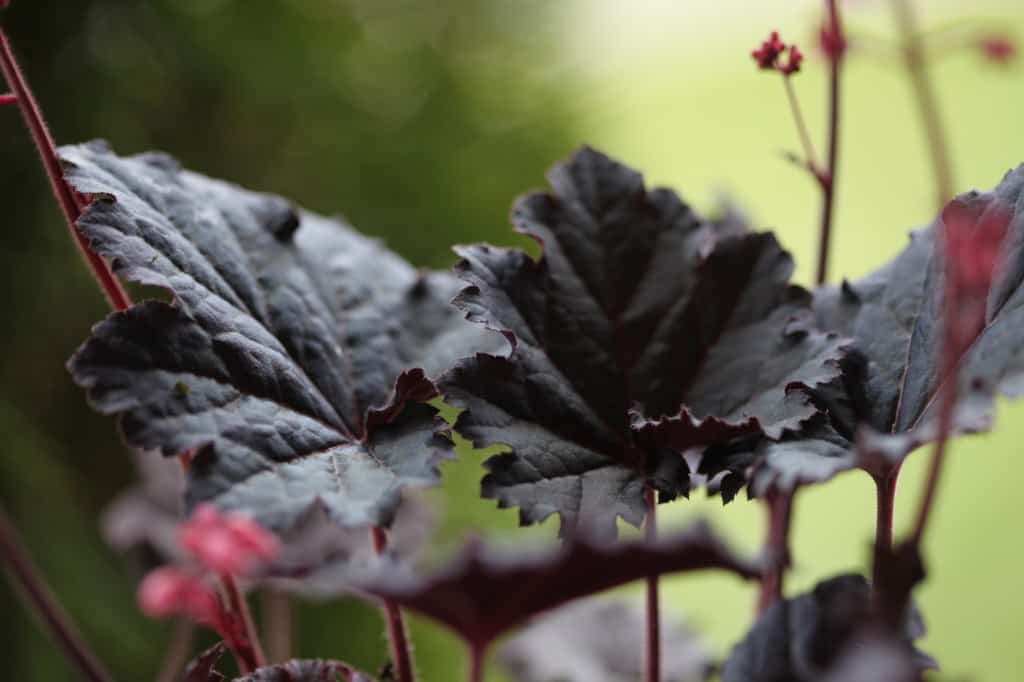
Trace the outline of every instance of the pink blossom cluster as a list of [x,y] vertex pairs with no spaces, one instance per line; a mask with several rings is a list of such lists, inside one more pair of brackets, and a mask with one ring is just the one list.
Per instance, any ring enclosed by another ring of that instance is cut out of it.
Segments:
[[198,506],[190,519],[180,525],[178,532],[178,543],[195,561],[195,565],[181,566],[166,566],[150,572],[139,586],[138,599],[141,610],[151,617],[164,617],[180,613],[220,631],[227,621],[221,601],[208,580],[211,575],[230,578],[243,576],[274,558],[279,550],[277,537],[247,517],[237,514],[223,514],[211,504]]

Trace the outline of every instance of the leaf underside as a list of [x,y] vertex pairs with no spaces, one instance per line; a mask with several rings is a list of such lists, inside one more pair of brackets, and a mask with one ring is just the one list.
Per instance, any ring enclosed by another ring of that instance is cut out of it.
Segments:
[[617,516],[638,525],[644,514],[644,486],[656,486],[663,502],[688,491],[689,473],[681,452],[758,432],[775,439],[798,427],[818,411],[795,387],[815,388],[837,377],[844,341],[814,328],[808,293],[788,283],[794,264],[772,235],[742,232],[731,222],[704,222],[670,190],[646,190],[641,175],[596,151],[584,148],[549,173],[552,192],[530,194],[515,202],[514,228],[540,242],[544,255],[536,261],[520,251],[480,245],[457,249],[463,258],[456,271],[469,284],[454,301],[469,318],[506,337],[514,348],[507,357],[481,354],[462,362],[440,380],[446,400],[465,409],[454,428],[478,446],[503,443],[511,450],[487,461],[482,493],[503,506],[518,506],[524,525],[559,514],[565,531],[586,525],[612,535]]
[[[886,265],[858,281],[819,289],[813,299],[818,325],[853,339],[855,349],[843,362],[843,376],[830,385],[806,392],[825,414],[801,434],[776,443],[751,440],[751,447],[733,447],[710,453],[701,464],[701,471],[713,476],[725,471],[739,482],[753,469],[751,491],[758,495],[771,486],[789,489],[801,484],[825,481],[838,473],[858,466],[876,474],[899,464],[914,448],[935,439],[943,323],[943,267],[940,249],[943,224],[939,218],[933,225],[912,235],[909,245]],[[961,359],[958,380],[959,399],[953,428],[962,434],[980,431],[990,427],[993,399],[997,394],[1015,398],[1024,393],[1024,170],[1023,166],[1009,172],[992,192],[973,192],[960,196],[957,201],[980,210],[1008,211],[1011,219],[1002,247],[1002,265],[997,271],[986,302],[985,326]],[[860,451],[855,453],[855,439],[861,438]]]
[[[634,682],[644,677],[644,649],[645,613],[638,605],[597,598],[564,607],[552,614],[543,616],[501,646],[499,658],[514,682]],[[674,682],[701,682],[709,678],[713,663],[710,653],[691,630],[671,618],[663,617],[659,632],[661,641],[661,677]]]
[[335,521],[347,526],[390,523],[403,486],[434,483],[438,459],[448,455],[451,445],[439,431],[434,409],[420,403],[437,393],[430,379],[463,355],[495,345],[447,303],[459,286],[449,274],[419,272],[378,243],[357,234],[340,222],[296,209],[280,197],[252,192],[184,170],[162,153],[119,158],[102,142],[61,148],[69,182],[92,202],[78,222],[96,252],[110,260],[121,278],[172,291],[174,304],[148,300],[102,321],[68,364],[73,376],[100,412],[119,415],[123,436],[130,445],[171,455],[196,450],[186,486],[189,507],[204,501],[247,513],[274,530],[289,526],[316,500],[322,501]]
[[400,566],[385,564],[359,586],[362,591],[409,608],[444,624],[469,643],[482,646],[533,616],[573,600],[651,575],[708,569],[726,570],[748,580],[760,575],[760,565],[735,556],[704,524],[697,524],[688,530],[652,544],[634,542],[609,545],[579,538],[569,540],[556,550],[538,554],[495,554],[476,541],[469,542],[459,557],[446,568],[431,576],[417,578]]

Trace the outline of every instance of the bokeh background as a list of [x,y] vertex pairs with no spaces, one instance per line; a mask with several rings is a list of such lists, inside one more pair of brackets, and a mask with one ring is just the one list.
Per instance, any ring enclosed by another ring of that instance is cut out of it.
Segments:
[[[17,0],[2,19],[61,143],[104,136],[122,153],[162,148],[193,169],[288,196],[313,210],[342,214],[421,266],[448,267],[453,242],[520,243],[508,228],[507,211],[513,196],[542,184],[544,169],[586,141],[643,170],[651,183],[671,185],[696,206],[711,211],[723,195],[739,203],[759,228],[775,229],[798,260],[797,280],[810,281],[819,198],[811,179],[780,159],[780,151],[798,149],[779,79],[756,71],[748,53],[771,28],[805,45],[810,58],[795,84],[814,134],[823,138],[826,74],[812,41],[821,12],[816,0],[268,0]],[[119,444],[112,421],[92,413],[64,370],[65,360],[107,310],[67,236],[15,108],[0,109],[0,193],[5,223],[0,232],[0,279],[6,311],[0,330],[0,500],[15,518],[40,566],[119,680],[151,680],[171,626],[145,620],[134,607],[134,568],[104,546],[95,521],[103,508],[134,476],[130,454]],[[918,595],[930,630],[923,644],[941,660],[948,679],[1009,680],[1024,664],[1019,497],[1024,405],[1002,405],[994,434],[956,442],[927,548],[931,576]],[[892,16],[885,0],[847,0],[844,9],[857,42],[846,73],[833,276],[860,276],[903,246],[908,229],[928,222],[935,209],[926,148],[904,73],[892,48]],[[1021,64],[995,67],[957,36],[990,29],[1024,37],[1024,11],[1018,2],[917,1],[924,25],[948,29],[934,34],[932,65],[960,189],[988,188],[1023,158],[1024,71]],[[795,520],[795,564],[786,590],[796,592],[835,572],[865,569],[874,519],[874,493],[868,477],[854,472],[799,496]],[[477,497],[481,455],[463,450],[460,462],[445,466],[446,487],[429,495],[438,510],[437,548],[440,553],[471,531],[511,538],[550,539],[555,528],[517,530],[516,514]],[[382,625],[375,610],[350,599],[298,609],[298,654],[335,656],[374,671],[384,660]],[[724,652],[750,623],[754,589],[715,575],[665,580],[665,608],[690,622],[714,649]],[[74,679],[4,582],[0,588],[0,658],[6,679],[28,682]],[[744,549],[757,550],[763,521],[761,506],[740,500],[726,507],[699,493],[660,512],[667,528],[704,514]],[[426,682],[446,682],[461,677],[462,654],[449,634],[413,618],[419,667]],[[903,527],[917,496],[925,456],[916,454],[901,480],[897,524]]]

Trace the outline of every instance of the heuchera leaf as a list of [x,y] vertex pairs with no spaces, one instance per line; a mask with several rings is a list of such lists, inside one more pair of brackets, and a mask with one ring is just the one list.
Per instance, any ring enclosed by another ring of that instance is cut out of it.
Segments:
[[[836,663],[847,649],[855,649],[870,624],[871,592],[868,582],[858,574],[843,574],[821,582],[810,592],[791,599],[776,602],[764,612],[743,640],[733,649],[721,672],[721,682],[819,682]],[[909,608],[905,618],[903,638],[891,643],[900,647],[918,663],[918,673],[935,666],[932,659],[914,648],[913,642],[924,634],[924,626],[916,609]]]
[[453,276],[418,272],[399,257],[339,222],[296,209],[284,200],[184,171],[162,153],[119,158],[103,142],[62,148],[68,178],[76,190],[94,200],[78,222],[98,253],[112,260],[114,271],[127,280],[162,287],[174,293],[174,305],[149,300],[104,320],[69,363],[72,374],[101,413],[118,414],[125,439],[132,445],[173,455],[197,449],[188,477],[188,504],[209,501],[228,509],[243,510],[274,530],[288,526],[315,500],[321,500],[335,521],[347,526],[390,523],[402,486],[429,484],[436,480],[436,462],[451,450],[448,438],[435,434],[435,409],[419,403],[437,392],[427,377],[438,374],[458,358],[489,343],[447,303],[458,287]]
[[483,648],[499,635],[535,615],[570,601],[648,576],[674,572],[716,569],[730,571],[747,580],[760,575],[760,565],[735,556],[704,524],[697,524],[686,531],[653,544],[635,542],[607,545],[580,537],[572,539],[553,551],[534,554],[498,554],[488,550],[477,541],[470,541],[450,566],[429,577],[416,577],[404,568],[387,564],[362,582],[360,590],[419,612],[449,627],[468,642]]
[[524,525],[559,513],[565,531],[583,523],[613,534],[617,515],[636,525],[644,516],[643,489],[650,482],[666,500],[688,491],[688,469],[680,452],[757,431],[775,439],[814,415],[817,409],[794,387],[815,387],[836,377],[844,341],[814,329],[808,293],[788,283],[794,264],[771,234],[737,234],[734,222],[704,222],[670,190],[645,190],[640,174],[587,147],[550,171],[551,192],[530,194],[517,201],[513,213],[514,228],[540,242],[544,255],[536,261],[521,251],[482,246],[460,248],[459,274],[469,285],[455,300],[469,318],[503,334],[513,347],[508,357],[479,354],[442,377],[442,391],[449,402],[463,408],[455,429],[478,446],[503,443],[512,449],[487,461],[482,495],[499,500],[500,506],[518,506]]
[[[712,476],[725,470],[742,477],[753,466],[752,493],[758,494],[771,485],[783,488],[820,481],[857,466],[874,472],[895,466],[913,449],[935,438],[943,335],[944,270],[941,235],[946,228],[940,216],[931,227],[913,234],[908,246],[888,264],[856,282],[822,288],[815,293],[814,306],[819,326],[853,338],[856,350],[844,359],[842,379],[808,393],[827,416],[799,436],[776,443],[758,441],[707,454],[700,470]],[[983,326],[961,358],[954,428],[959,432],[974,432],[989,428],[993,398],[997,393],[1013,398],[1024,393],[1024,242],[1024,170],[1023,166],[1009,172],[995,189],[987,193],[971,192],[956,199],[964,211],[984,216],[996,211],[1010,218],[1001,249],[1003,255],[987,297]]]
[[347,664],[336,661],[314,660],[293,660],[281,664],[263,667],[246,676],[236,678],[233,682],[373,682],[369,676],[356,670]]
[[[514,682],[636,682],[644,677],[644,653],[645,612],[637,605],[602,599],[590,599],[560,609],[539,619],[500,647],[500,660]],[[714,666],[709,652],[689,629],[666,614],[662,616],[660,629],[661,647],[661,678],[673,682],[700,682],[709,678]]]

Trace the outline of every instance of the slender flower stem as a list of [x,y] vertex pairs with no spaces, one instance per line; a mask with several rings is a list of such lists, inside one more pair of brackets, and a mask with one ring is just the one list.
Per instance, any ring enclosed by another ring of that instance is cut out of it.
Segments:
[[806,123],[792,84],[791,74],[783,74],[783,81],[788,101],[801,142],[804,151],[806,167],[812,172],[817,180],[821,181],[821,171],[817,161],[816,154]]
[[244,641],[227,642],[232,649],[245,673],[248,673],[266,664],[265,656],[246,601],[233,577],[224,573],[220,578],[227,599],[229,611],[241,624],[244,634]]
[[902,35],[902,50],[904,59],[927,138],[935,180],[936,205],[941,209],[952,197],[954,184],[951,161],[936,96],[930,80],[922,36],[917,32],[916,18],[911,0],[893,0],[893,8],[898,26]]
[[476,644],[468,644],[468,653],[469,657],[468,661],[467,682],[483,682],[484,676],[484,664],[485,652],[484,648]]
[[789,530],[791,525],[793,493],[776,493],[769,494],[766,500],[768,514],[767,533],[765,544],[765,552],[768,565],[762,577],[757,605],[757,614],[761,614],[770,606],[782,597],[783,590],[784,574],[790,563],[789,546]]
[[33,564],[5,511],[0,507],[0,559],[5,565],[11,578],[23,591],[30,605],[50,634],[57,642],[61,651],[82,677],[90,682],[112,682],[112,677],[83,639],[71,619],[58,602]]
[[[383,607],[386,623],[392,660],[395,670],[396,682],[415,682],[415,674],[403,617],[398,605],[389,600],[384,600]],[[379,555],[386,551],[387,541],[386,531],[378,527],[372,527],[370,531],[373,549]]]
[[845,42],[838,6],[838,0],[826,0],[828,12],[829,30],[832,34],[834,45],[833,51],[829,56],[830,71],[829,116],[826,168],[821,178],[823,198],[819,237],[818,261],[816,280],[820,286],[827,280],[828,261],[835,195],[840,116],[841,69],[845,54],[844,46]]
[[195,627],[187,618],[180,618],[176,622],[158,673],[155,679],[156,682],[179,682],[183,670],[189,660],[194,640]]
[[17,104],[18,100],[17,96],[12,93],[4,93],[0,95],[0,105]]
[[948,356],[945,361],[945,370],[942,375],[945,378],[940,387],[942,393],[938,425],[939,433],[917,515],[910,541],[916,546],[920,545],[930,519],[936,493],[943,468],[956,400],[956,375],[957,359],[954,354],[947,351],[943,354]]
[[292,606],[288,596],[276,590],[269,589],[264,591],[261,598],[263,631],[265,635],[268,660],[274,663],[282,662],[291,658],[292,643],[294,627]]
[[[646,682],[660,682],[660,634],[659,601],[659,575],[654,575],[646,577],[646,637],[645,678]],[[655,542],[657,535],[656,508],[656,491],[649,486],[645,491],[645,501],[647,505],[647,513],[644,526],[645,540],[649,543]]]
[[55,145],[39,106],[17,62],[5,33],[0,27],[0,70],[12,91],[38,152],[54,195],[65,217],[67,225],[75,242],[88,264],[112,308],[124,311],[130,304],[130,299],[106,262],[92,250],[85,235],[77,228],[76,223],[84,207],[82,199],[65,181]]

